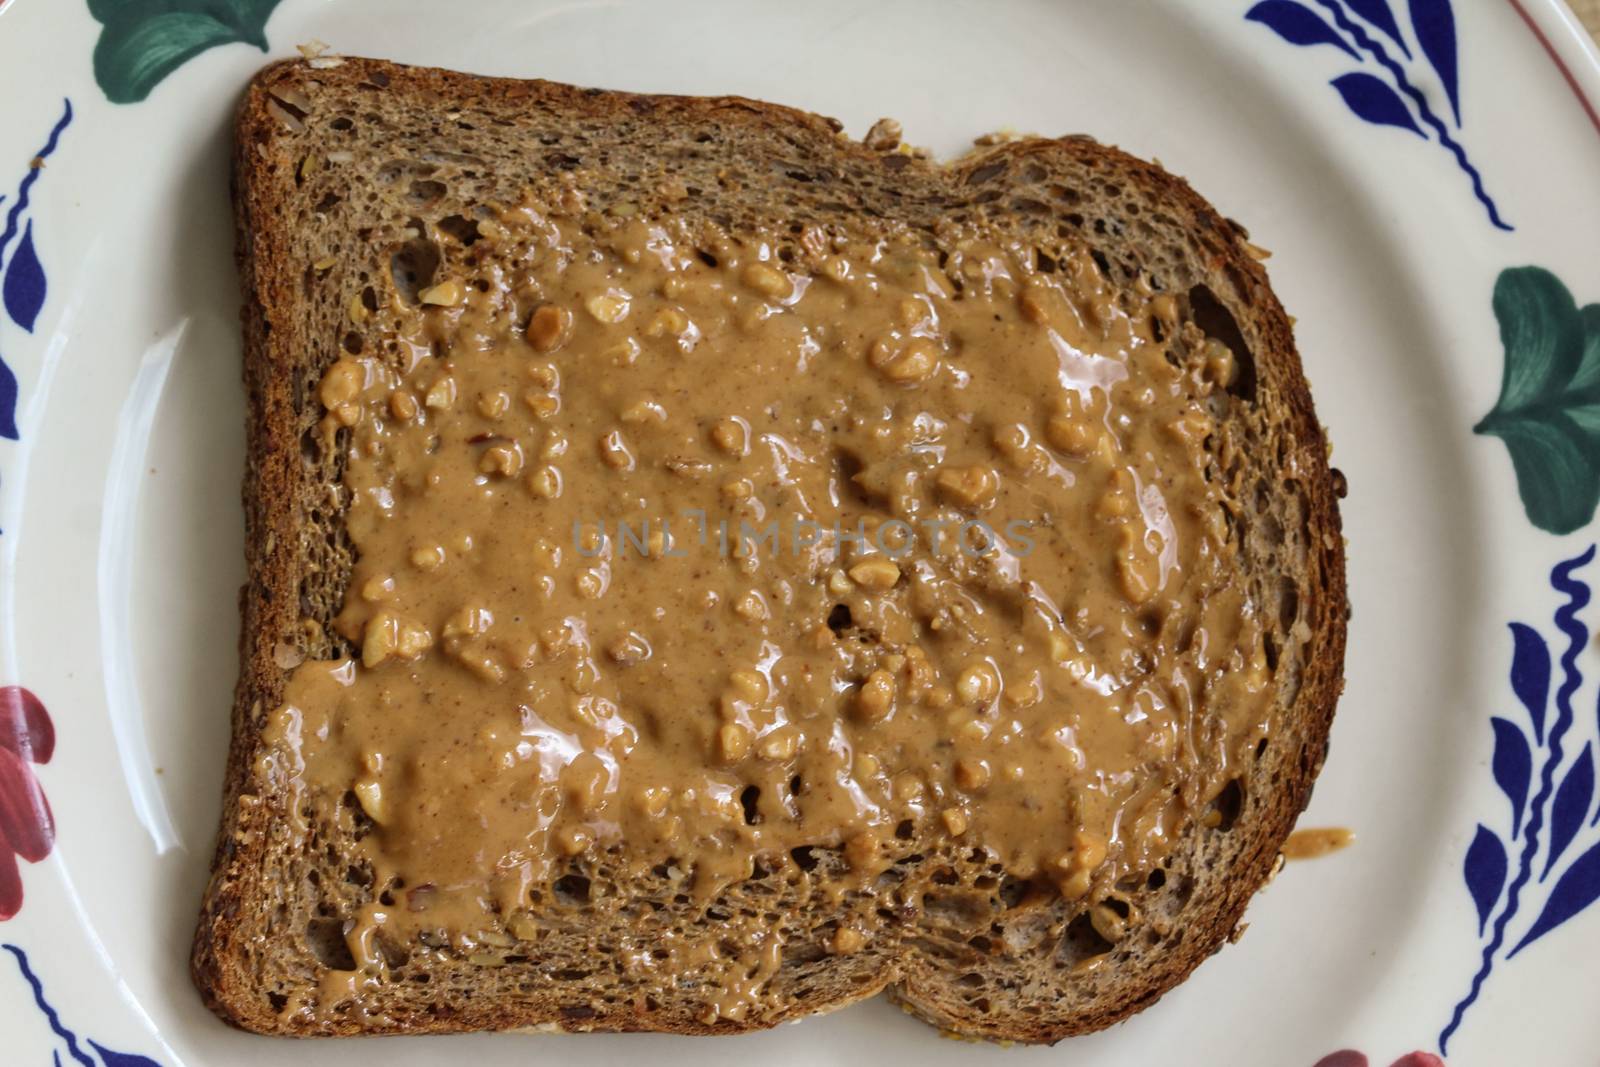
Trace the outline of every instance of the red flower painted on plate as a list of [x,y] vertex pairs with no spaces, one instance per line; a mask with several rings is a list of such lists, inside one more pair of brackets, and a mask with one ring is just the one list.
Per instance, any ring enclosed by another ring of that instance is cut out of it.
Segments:
[[53,753],[55,741],[54,729],[47,711],[35,695],[23,687],[0,687],[0,920],[9,920],[20,910],[23,894],[17,857],[34,864],[47,857],[54,844],[54,825],[48,802],[30,764],[47,764]]
[[[1342,1050],[1329,1054],[1318,1061],[1313,1067],[1370,1067],[1370,1061],[1365,1054],[1352,1050]],[[1446,1067],[1443,1060],[1432,1054],[1418,1051],[1402,1056],[1393,1063],[1390,1067]]]

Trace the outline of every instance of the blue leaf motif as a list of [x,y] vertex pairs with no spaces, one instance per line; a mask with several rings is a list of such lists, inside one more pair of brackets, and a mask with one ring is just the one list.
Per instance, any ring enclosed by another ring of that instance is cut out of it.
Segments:
[[1525,736],[1520,729],[1508,720],[1496,717],[1491,720],[1494,736],[1494,748],[1492,760],[1492,771],[1494,779],[1511,802],[1513,819],[1511,836],[1514,840],[1519,833],[1532,772],[1531,752]]
[[1409,60],[1411,53],[1403,38],[1392,12],[1386,0],[1346,0],[1348,7],[1358,15],[1378,28],[1394,41]]
[[1292,0],[1263,0],[1247,11],[1246,19],[1258,22],[1270,28],[1286,41],[1299,46],[1332,44],[1359,61],[1360,57],[1331,26],[1310,9]]
[[1514,622],[1509,625],[1515,642],[1510,680],[1514,691],[1529,712],[1534,730],[1535,739],[1541,744],[1544,739],[1544,721],[1548,699],[1551,670],[1551,658],[1547,644],[1535,630],[1523,624]]
[[1474,901],[1479,919],[1479,933],[1483,932],[1493,906],[1503,889],[1508,868],[1507,852],[1497,836],[1480,823],[1476,835],[1466,854],[1463,873],[1465,881]]
[[1517,945],[1507,955],[1507,959],[1513,958],[1526,946],[1581,912],[1600,897],[1600,844],[1596,844],[1577,859],[1557,881],[1539,917]]
[[1392,126],[1410,130],[1420,137],[1426,137],[1397,93],[1381,80],[1369,74],[1361,73],[1348,73],[1330,82],[1353,113],[1368,123]]
[[1459,98],[1456,25],[1451,0],[1410,0],[1409,8],[1412,26],[1423,52],[1439,77],[1451,104],[1457,126],[1462,122]]
[[0,357],[0,438],[15,440],[19,438],[15,417],[15,412],[18,395],[18,385],[16,377],[4,360]]
[[1541,880],[1548,877],[1554,865],[1571,842],[1587,815],[1593,797],[1595,778],[1590,745],[1586,745],[1556,791],[1552,807],[1550,844],[1545,866],[1540,876]]
[[25,330],[31,332],[44,302],[46,293],[46,279],[32,240],[31,219],[26,225],[21,242],[6,268],[3,282],[0,286],[0,299],[11,318]]
[[104,1067],[161,1067],[156,1061],[143,1056],[118,1052],[108,1049],[89,1038],[88,1043],[93,1047],[100,1058]]

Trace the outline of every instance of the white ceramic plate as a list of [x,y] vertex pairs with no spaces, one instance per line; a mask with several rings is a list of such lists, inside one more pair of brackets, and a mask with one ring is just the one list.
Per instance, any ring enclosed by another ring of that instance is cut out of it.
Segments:
[[[1600,307],[1600,215],[1600,56],[1557,0],[1251,0],[736,3],[311,0],[13,0],[0,10],[0,684],[0,729],[0,854],[21,853],[20,882],[0,858],[0,1031],[5,1063],[118,1065],[519,1063],[554,1055],[571,1063],[929,1062],[1300,1065],[1505,1064],[1593,1065],[1600,1050],[1595,961],[1600,949],[1596,686],[1594,512],[1600,489]],[[646,91],[748,94],[836,115],[858,136],[881,113],[900,117],[911,139],[948,155],[991,128],[1093,133],[1181,172],[1266,247],[1351,493],[1345,505],[1355,616],[1333,751],[1303,824],[1353,827],[1356,847],[1288,870],[1251,905],[1249,932],[1156,1006],[1115,1030],[1048,1049],[1003,1051],[948,1042],[879,1001],[762,1035],[717,1040],[506,1036],[294,1043],[234,1033],[206,1012],[185,973],[189,938],[213,843],[236,653],[243,403],[226,165],[231,107],[256,67],[317,38],[349,54]]]

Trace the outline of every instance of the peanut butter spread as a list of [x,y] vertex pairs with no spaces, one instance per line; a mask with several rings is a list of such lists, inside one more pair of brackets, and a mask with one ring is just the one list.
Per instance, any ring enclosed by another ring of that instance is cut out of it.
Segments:
[[[380,351],[338,359],[317,387],[326,438],[344,453],[348,533],[358,558],[336,629],[360,655],[298,665],[272,718],[262,772],[287,784],[297,820],[346,808],[383,894],[346,933],[361,972],[382,968],[374,937],[446,937],[462,948],[506,943],[551,904],[550,885],[578,863],[604,861],[618,873],[670,863],[700,900],[749,875],[756,857],[835,846],[866,879],[898,828],[987,850],[1011,872],[1085,899],[1156,865],[1234,776],[1265,733],[1274,692],[1253,604],[1243,586],[1202,443],[1213,432],[1206,399],[1235,373],[1227,347],[1191,336],[1208,358],[1183,366],[1167,349],[1180,327],[1171,296],[1113,289],[1088,253],[1056,261],[976,233],[942,234],[943,253],[892,227],[873,240],[744,233],[521,206],[486,219],[459,276],[432,278]],[[759,986],[760,959],[737,979]]]

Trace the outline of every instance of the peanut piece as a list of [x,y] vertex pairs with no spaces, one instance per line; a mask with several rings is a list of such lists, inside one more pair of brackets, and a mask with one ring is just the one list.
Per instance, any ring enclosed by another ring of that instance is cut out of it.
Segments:
[[895,698],[896,684],[894,676],[890,671],[880,669],[872,672],[859,688],[855,703],[856,709],[861,716],[869,722],[880,722],[886,719],[892,710]]
[[596,321],[610,325],[623,321],[629,313],[631,297],[626,291],[613,288],[589,298],[585,304],[585,308]]
[[763,263],[753,263],[744,270],[743,277],[744,283],[765,297],[780,300],[787,299],[793,292],[793,283],[784,273]]
[[447,279],[418,293],[418,299],[423,305],[442,306],[457,306],[464,300],[466,293],[465,288],[459,280]]
[[939,367],[939,349],[930,339],[917,337],[901,345],[887,339],[879,339],[869,351],[869,362],[889,381],[902,384],[919,382],[931,376]]
[[724,762],[735,763],[745,758],[749,751],[751,740],[749,731],[741,725],[733,723],[723,725],[718,732],[719,756]]
[[862,588],[877,591],[884,591],[893,587],[902,575],[897,563],[885,558],[874,556],[854,565],[848,572],[850,580]]
[[545,304],[535,309],[530,318],[525,334],[528,343],[538,351],[547,353],[557,350],[566,342],[572,330],[573,318],[569,310],[555,305]]
[[942,468],[936,478],[936,485],[944,496],[960,506],[981,508],[991,506],[997,497],[1000,485],[999,476],[991,469],[980,465],[964,468]]
[[973,792],[981,789],[988,784],[991,776],[988,763],[982,759],[972,758],[963,758],[957,761],[954,770],[954,777],[957,787],[967,792]]
[[968,704],[980,704],[990,702],[999,695],[1000,681],[993,667],[984,661],[969,666],[961,672],[956,684],[956,690],[961,699]]

